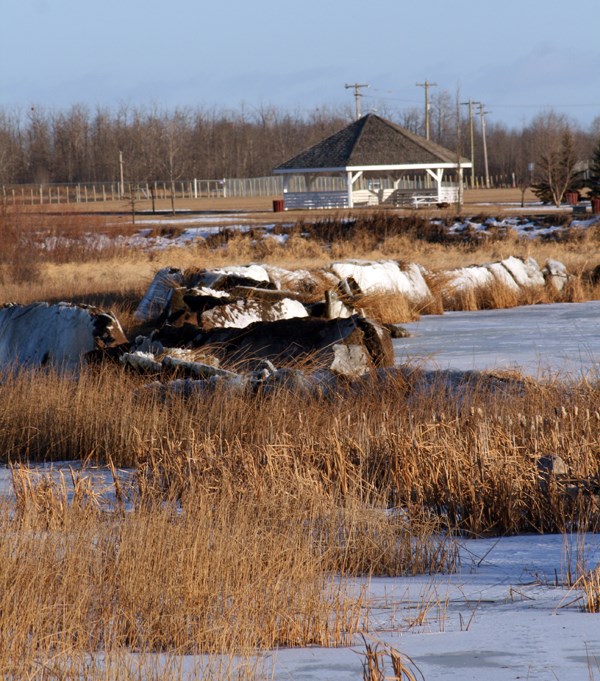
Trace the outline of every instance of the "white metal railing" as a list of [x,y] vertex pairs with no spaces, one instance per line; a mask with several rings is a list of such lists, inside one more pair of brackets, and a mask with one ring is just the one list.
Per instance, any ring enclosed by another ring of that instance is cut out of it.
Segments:
[[349,208],[347,191],[322,191],[320,192],[288,192],[284,193],[284,206],[286,210],[293,209],[343,208]]

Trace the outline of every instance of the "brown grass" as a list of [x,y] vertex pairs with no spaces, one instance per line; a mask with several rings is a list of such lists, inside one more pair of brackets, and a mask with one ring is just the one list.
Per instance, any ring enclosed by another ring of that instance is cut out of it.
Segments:
[[579,587],[583,591],[585,600],[585,611],[591,613],[600,613],[600,566],[596,566],[595,568],[587,571],[581,576]]
[[359,297],[351,303],[366,316],[375,319],[384,324],[398,324],[411,322],[419,319],[419,315],[418,306],[411,304],[402,293],[368,293]]
[[403,506],[431,511],[451,528],[460,528],[476,534],[557,530],[570,523],[594,524],[585,514],[589,499],[548,498],[537,484],[535,456],[558,451],[579,478],[595,476],[600,454],[595,442],[598,394],[596,384],[564,385],[558,383],[541,385],[503,374],[485,377],[460,389],[461,399],[457,404],[456,388],[443,384],[420,385],[420,372],[400,372],[382,384],[341,387],[330,399],[299,397],[285,390],[260,397],[225,391],[187,400],[174,396],[165,399],[141,387],[142,378],[123,375],[119,368],[85,371],[76,383],[50,374],[23,373],[0,384],[0,450],[13,461],[90,458],[139,467],[146,487],[160,497],[179,498],[199,480],[209,489],[252,489],[266,481],[305,488],[333,499],[355,497],[384,506]]
[[[127,507],[121,482],[115,471],[116,502],[108,513],[84,472],[72,473],[73,481],[20,466],[12,467],[17,502],[0,507],[0,675],[18,678],[33,676],[41,670],[81,670],[86,661],[91,671],[84,678],[129,678],[132,654],[163,653],[167,661],[155,662],[158,679],[161,665],[172,665],[181,654],[203,655],[215,653],[247,656],[281,646],[347,646],[357,632],[368,626],[361,591],[347,589],[347,576],[371,574],[408,574],[454,569],[457,549],[440,535],[437,521],[417,513],[390,514],[379,492],[349,472],[335,481],[335,467],[346,468],[341,450],[328,473],[319,462],[303,462],[275,442],[256,451],[244,441],[191,436],[184,440],[172,434],[140,444],[136,484]],[[232,670],[208,670],[203,678],[231,678]],[[120,674],[102,676],[104,655]]]
[[[199,655],[193,667],[205,679],[252,678],[262,671],[253,653],[276,645],[346,645],[366,624],[362,594],[347,590],[347,577],[449,571],[455,568],[454,532],[471,536],[598,529],[598,508],[588,489],[600,466],[598,386],[594,381],[564,384],[557,379],[540,385],[516,375],[483,376],[459,388],[424,380],[418,368],[404,368],[380,382],[342,386],[328,398],[299,396],[282,389],[268,396],[220,391],[187,399],[146,391],[143,378],[106,366],[85,369],[76,381],[50,372],[16,372],[0,382],[0,453],[14,464],[15,500],[0,507],[0,675],[7,678],[182,679],[181,652]],[[286,266],[319,266],[335,257],[391,257],[444,269],[516,255],[561,259],[577,276],[557,298],[543,290],[531,292],[525,303],[598,297],[600,282],[592,274],[598,260],[597,234],[561,243],[521,243],[511,235],[488,242],[444,243],[435,229],[419,235],[422,213],[402,225],[365,215],[359,232],[327,222],[311,241],[295,230],[285,246],[238,235],[224,235],[220,244],[156,254],[95,251],[74,245],[57,253],[32,256],[38,228],[79,236],[90,228],[111,230],[106,217],[73,215],[67,220],[31,213],[0,219],[7,248],[0,260],[0,283],[4,300],[70,299],[110,308],[131,329],[131,313],[156,269],[167,264],[187,268],[258,259]],[[57,479],[28,469],[31,462],[67,459],[133,467],[136,481],[127,501],[124,480],[115,479],[116,500],[110,513],[84,471]],[[573,495],[540,483],[536,457],[559,451],[573,478],[582,482]],[[416,314],[401,296],[365,296],[360,303],[370,313],[397,323]],[[384,672],[382,652],[395,678],[418,678],[409,660],[371,646],[372,673]],[[460,303],[467,307],[504,307],[517,302],[497,286]],[[597,572],[589,572],[586,589],[590,609],[597,608]],[[441,286],[431,283],[434,300],[425,312],[440,311]],[[225,657],[203,657],[203,653],[225,653]],[[322,236],[339,231],[330,243]],[[240,655],[241,669],[229,656]]]
[[[290,232],[287,244],[260,237],[260,216],[250,215],[253,225],[247,234],[225,229],[207,241],[199,240],[188,248],[149,252],[126,249],[117,244],[101,249],[91,246],[87,234],[126,234],[136,230],[123,216],[75,213],[72,208],[64,214],[10,209],[0,216],[0,232],[4,248],[0,256],[0,288],[3,300],[25,303],[40,299],[52,301],[65,299],[99,305],[117,314],[126,327],[131,323],[131,313],[157,269],[167,265],[188,269],[194,267],[216,267],[234,263],[263,262],[291,268],[319,268],[341,258],[381,259],[386,258],[419,263],[433,272],[498,260],[512,255],[535,258],[542,266],[547,258],[560,259],[574,276],[565,293],[558,295],[550,290],[529,291],[519,296],[518,304],[600,298],[600,278],[595,270],[600,258],[600,239],[596,228],[574,231],[575,236],[553,241],[519,239],[511,230],[483,239],[476,234],[469,237],[445,235],[444,224],[454,219],[454,214],[443,215],[437,224],[432,224],[426,212],[356,211],[354,220],[340,220],[349,216],[344,213],[330,213],[319,221],[276,226],[275,233]],[[466,295],[463,302],[458,298],[450,304],[450,309],[478,309],[511,305],[514,294],[494,286],[491,290]],[[419,312],[441,312],[440,290],[434,287],[434,301]],[[47,238],[57,239],[60,245],[50,250],[40,248],[40,243]],[[182,229],[186,218],[181,215],[180,224],[168,229]],[[405,313],[395,313],[398,319],[406,319]]]
[[[564,495],[558,487],[544,491],[537,474],[536,455],[559,450],[574,479],[591,480],[599,467],[597,387],[592,384],[541,386],[514,376],[493,376],[465,386],[457,403],[456,393],[440,384],[419,388],[418,373],[401,375],[379,387],[344,390],[327,402],[280,393],[271,397],[216,394],[198,403],[174,399],[156,403],[141,392],[128,403],[119,388],[120,374],[91,372],[81,378],[89,396],[70,388],[59,391],[56,376],[19,376],[2,388],[2,432],[26,404],[15,399],[20,383],[37,392],[41,407],[21,420],[28,428],[3,434],[3,452],[24,436],[43,432],[47,446],[60,448],[68,430],[74,431],[73,442],[97,441],[99,451],[117,452],[133,447],[137,479],[131,504],[107,515],[83,474],[74,474],[74,493],[67,491],[66,482],[16,468],[17,507],[0,508],[0,672],[21,678],[42,668],[67,670],[88,661],[92,673],[101,676],[98,660],[89,661],[89,652],[102,651],[126,679],[129,654],[162,651],[168,657],[183,652],[250,652],[271,646],[346,643],[364,626],[361,596],[345,591],[343,576],[370,574],[402,574],[453,569],[455,554],[452,544],[439,539],[441,526],[473,535],[597,528],[598,516],[594,500],[584,492]],[[591,571],[584,585],[591,610],[596,606],[597,579]],[[99,392],[112,387],[115,399],[98,405]],[[104,412],[100,427],[90,427],[93,410]],[[79,415],[68,427],[62,415],[70,411]],[[117,410],[125,410],[127,418],[116,420]],[[119,425],[112,430],[105,428],[112,419]],[[54,406],[43,416],[50,399]]]

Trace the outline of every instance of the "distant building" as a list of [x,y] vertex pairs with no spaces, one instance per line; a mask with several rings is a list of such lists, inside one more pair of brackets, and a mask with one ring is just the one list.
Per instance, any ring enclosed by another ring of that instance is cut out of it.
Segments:
[[[368,114],[274,169],[274,174],[283,175],[285,209],[330,208],[349,208],[360,205],[409,205],[448,204],[461,202],[462,170],[472,167],[469,160],[457,158],[457,154],[374,114]],[[460,181],[452,184],[443,180],[445,170],[453,171]]]

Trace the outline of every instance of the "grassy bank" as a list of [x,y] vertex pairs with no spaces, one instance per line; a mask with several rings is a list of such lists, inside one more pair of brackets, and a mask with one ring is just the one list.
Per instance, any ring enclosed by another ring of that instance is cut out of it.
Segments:
[[[115,237],[134,233],[137,229],[112,216],[71,213],[67,216],[9,211],[0,216],[0,233],[4,242],[0,260],[0,289],[2,300],[26,303],[36,300],[85,302],[101,306],[115,312],[125,327],[131,326],[131,314],[156,271],[163,266],[212,268],[232,264],[262,262],[292,269],[324,267],[336,260],[355,258],[366,259],[393,259],[421,264],[432,274],[429,283],[434,293],[440,291],[441,281],[436,279],[437,273],[466,265],[492,262],[512,256],[534,257],[542,266],[549,257],[563,262],[572,276],[569,287],[559,294],[547,288],[520,293],[495,287],[472,294],[454,296],[452,300],[442,300],[440,295],[425,309],[409,309],[394,321],[406,321],[418,313],[438,312],[442,309],[479,309],[545,302],[590,300],[600,298],[600,287],[597,266],[600,261],[600,239],[598,227],[567,229],[551,238],[526,239],[509,229],[500,230],[484,236],[476,233],[451,234],[446,231],[456,216],[440,217],[433,224],[427,214],[417,213],[402,216],[389,212],[358,212],[351,222],[333,213],[318,221],[276,224],[272,233],[286,236],[285,240],[263,237],[260,227],[254,226],[246,234],[224,228],[208,238],[197,240],[187,247],[145,251],[130,246]],[[364,301],[366,312],[377,314],[377,310],[389,309],[392,301]],[[169,225],[167,232],[183,231],[186,223],[182,217],[178,225]],[[568,224],[570,217],[556,215],[551,221]],[[399,300],[394,305],[400,307],[406,304]]]

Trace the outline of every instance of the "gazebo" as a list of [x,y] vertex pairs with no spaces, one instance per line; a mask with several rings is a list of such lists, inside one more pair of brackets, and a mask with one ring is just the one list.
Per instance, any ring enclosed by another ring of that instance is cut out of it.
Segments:
[[[367,114],[336,133],[275,168],[274,174],[283,176],[284,209],[330,208],[350,208],[360,205],[377,205],[382,204],[418,206],[422,205],[462,203],[462,170],[471,167],[470,161],[447,149],[374,114]],[[445,170],[455,171],[457,182],[445,182],[443,178]]]

